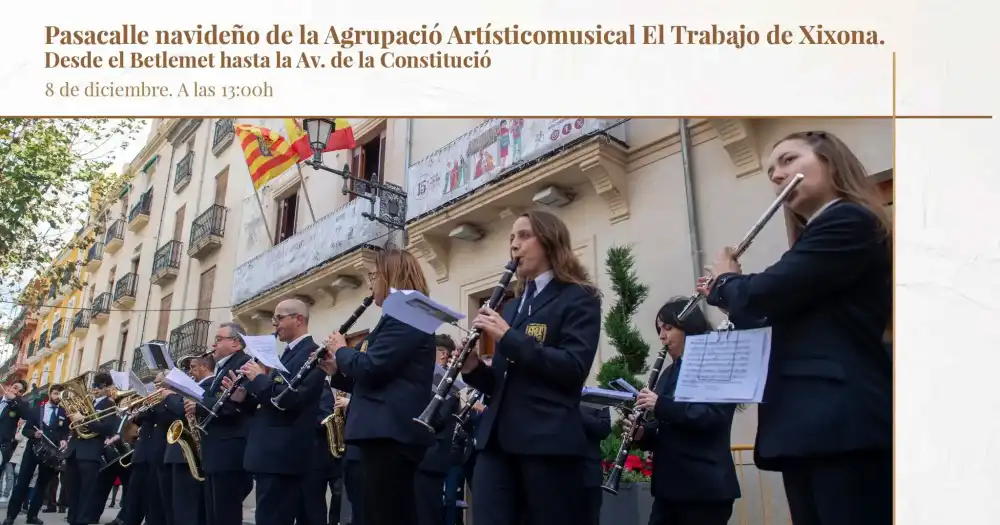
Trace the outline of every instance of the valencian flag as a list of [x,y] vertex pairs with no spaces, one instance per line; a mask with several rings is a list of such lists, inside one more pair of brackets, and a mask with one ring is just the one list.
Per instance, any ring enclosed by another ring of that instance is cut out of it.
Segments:
[[[352,127],[347,119],[337,118],[334,122],[334,129],[331,134],[324,152],[354,149],[356,144]],[[287,134],[291,143],[291,148],[303,161],[313,156],[312,149],[309,143],[307,135],[303,129],[301,119],[286,118],[285,125]]]
[[259,191],[266,183],[284,172],[298,162],[299,157],[291,148],[287,140],[277,132],[267,128],[249,125],[239,124],[234,126],[236,135],[240,142],[255,190]]

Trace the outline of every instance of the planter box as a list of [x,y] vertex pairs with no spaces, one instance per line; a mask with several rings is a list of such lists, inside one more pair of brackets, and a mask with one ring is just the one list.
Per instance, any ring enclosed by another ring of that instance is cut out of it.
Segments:
[[621,483],[617,496],[606,492],[603,495],[600,523],[604,524],[625,525],[648,525],[653,500],[650,489],[650,483]]

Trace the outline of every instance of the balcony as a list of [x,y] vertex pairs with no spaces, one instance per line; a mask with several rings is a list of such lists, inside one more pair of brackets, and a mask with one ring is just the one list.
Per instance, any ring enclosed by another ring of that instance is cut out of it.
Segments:
[[90,321],[90,312],[87,310],[81,310],[75,314],[72,320],[72,324],[71,335],[75,337],[81,337],[85,335],[89,329]]
[[370,209],[370,203],[363,199],[355,199],[301,231],[240,265],[234,271],[232,299],[234,316],[251,316],[258,312],[271,312],[281,299],[303,294],[314,300],[325,296],[335,303],[338,292],[345,288],[356,288],[362,285],[374,260],[375,251],[384,245],[388,231],[386,226],[363,217]]
[[208,348],[208,338],[211,322],[203,319],[194,319],[183,324],[170,332],[169,341],[169,353],[173,362],[178,363],[182,358],[193,356],[201,355],[207,352]]
[[235,119],[229,118],[227,119],[219,119],[215,122],[213,134],[212,151],[214,155],[219,156],[233,142],[235,135],[234,125]]
[[50,347],[54,350],[58,350],[63,348],[68,344],[69,338],[69,327],[66,319],[61,319],[55,321],[51,329],[50,338]]
[[[131,369],[141,381],[146,382],[152,381],[155,377],[156,373],[154,368],[152,368],[146,363],[140,346],[133,351]],[[164,341],[149,341],[152,342],[157,342],[164,343]]]
[[121,361],[114,359],[101,364],[98,368],[98,372],[102,372],[121,371]]
[[188,256],[201,260],[217,250],[221,246],[225,231],[228,208],[215,204],[199,216],[192,222],[189,241]]
[[179,269],[182,250],[182,242],[174,240],[168,242],[156,250],[153,262],[151,280],[152,284],[161,285],[171,282],[176,279]]
[[129,308],[134,304],[136,297],[138,276],[133,271],[119,278],[114,287],[113,303],[116,308]]
[[87,270],[92,273],[97,271],[102,263],[104,251],[104,244],[100,242],[95,242],[89,249],[87,254],[86,265]]
[[[594,191],[607,205],[609,222],[613,224],[628,219],[630,213],[625,173],[626,147],[621,139],[621,126],[605,132],[615,122],[605,119],[578,118],[574,119],[490,119],[408,168],[407,228],[409,235],[409,249],[433,268],[439,283],[448,280],[450,247],[454,241],[475,242],[498,221],[509,221],[525,210],[541,204],[556,207],[566,205],[579,193]],[[500,156],[499,140],[505,136],[513,139],[511,160]]]
[[141,230],[148,222],[150,217],[152,201],[152,189],[150,189],[141,195],[139,200],[131,209],[128,216],[128,229],[133,232]]
[[38,344],[36,347],[36,356],[41,357],[45,357],[51,354],[50,339],[50,330],[46,330],[41,333],[38,340]]
[[73,276],[76,269],[74,262],[74,267],[67,267],[64,271],[59,281],[59,295],[64,296],[72,291],[73,287]]
[[105,234],[104,249],[106,253],[113,254],[117,252],[122,246],[124,239],[125,223],[124,219],[116,219],[110,226]]
[[107,320],[110,315],[111,297],[111,293],[105,292],[99,295],[92,301],[91,310],[91,319],[95,322],[100,323]]
[[188,186],[192,178],[193,169],[194,151],[189,151],[186,155],[179,160],[176,166],[174,182],[174,189],[175,193],[178,193]]

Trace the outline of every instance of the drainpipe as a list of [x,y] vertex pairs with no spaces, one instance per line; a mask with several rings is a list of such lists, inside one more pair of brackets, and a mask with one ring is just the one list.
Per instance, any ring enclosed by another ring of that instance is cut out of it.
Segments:
[[691,252],[691,261],[694,273],[694,280],[702,276],[703,269],[698,230],[698,224],[695,203],[694,183],[690,155],[690,141],[688,131],[688,120],[681,118],[679,122],[679,128],[682,164],[685,186],[686,208],[688,217],[689,235],[689,241]]
[[[163,192],[161,206],[161,212],[158,223],[156,236],[154,239],[154,247],[153,245],[154,256],[162,230],[165,208],[171,180],[173,173],[173,160],[177,147],[176,145],[171,143],[171,150],[167,166],[166,182]],[[139,334],[140,345],[144,336],[144,331],[150,303],[152,283],[150,278],[147,290],[147,296],[145,306],[143,312],[143,319]]]

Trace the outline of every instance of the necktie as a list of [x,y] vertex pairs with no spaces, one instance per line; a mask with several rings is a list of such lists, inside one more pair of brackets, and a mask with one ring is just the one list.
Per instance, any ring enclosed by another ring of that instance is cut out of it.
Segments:
[[526,313],[530,313],[530,306],[533,299],[535,295],[537,290],[537,286],[535,280],[529,280],[526,284],[525,292],[524,293],[525,297],[524,302],[522,306],[522,311],[525,311]]

